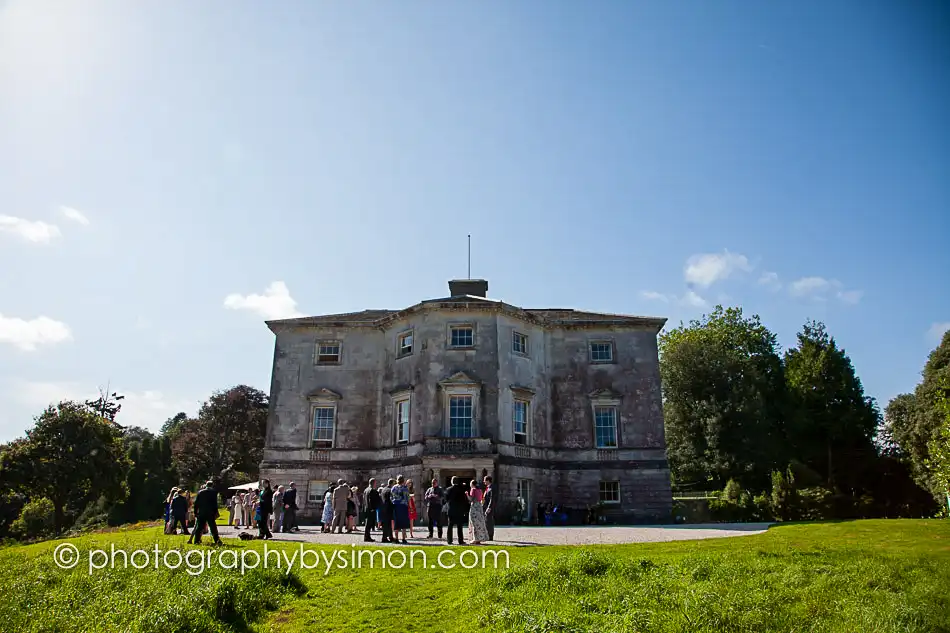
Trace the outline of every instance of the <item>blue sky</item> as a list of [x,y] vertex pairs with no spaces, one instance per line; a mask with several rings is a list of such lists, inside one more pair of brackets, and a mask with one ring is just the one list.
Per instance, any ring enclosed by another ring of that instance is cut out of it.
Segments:
[[268,390],[273,341],[264,317],[400,307],[445,294],[447,279],[466,276],[466,234],[473,234],[472,273],[490,280],[490,296],[527,307],[568,307],[669,317],[672,326],[724,301],[760,315],[787,347],[806,318],[821,319],[850,354],[869,393],[882,402],[915,385],[926,356],[950,321],[946,276],[950,268],[950,12],[944,3],[782,2],[261,2],[237,1],[167,2],[0,0],[0,441],[20,435],[50,400],[88,395],[106,383],[128,395],[124,421],[154,429],[180,409],[192,414],[212,390],[243,382]]

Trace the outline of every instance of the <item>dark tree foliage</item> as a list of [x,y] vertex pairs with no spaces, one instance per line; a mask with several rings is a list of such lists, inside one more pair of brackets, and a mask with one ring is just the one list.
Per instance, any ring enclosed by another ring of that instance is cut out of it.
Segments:
[[169,438],[157,438],[147,431],[130,433],[128,429],[125,438],[128,448],[127,455],[131,464],[126,481],[128,496],[124,502],[113,507],[109,514],[109,523],[118,524],[157,519],[163,515],[163,502],[169,491],[178,481],[172,463]]
[[874,400],[866,396],[849,357],[827,332],[823,323],[811,321],[805,324],[797,339],[797,346],[785,353],[785,373],[788,387],[790,408],[786,427],[790,453],[813,470],[823,474],[827,488],[851,493],[861,489],[869,470],[874,468],[877,453],[873,441],[880,422],[880,414]]
[[121,433],[118,427],[84,404],[66,401],[51,406],[37,418],[35,426],[27,432],[27,437],[8,446],[0,455],[0,478],[12,491],[22,493],[31,499],[45,497],[54,504],[54,532],[61,533],[68,525],[67,508],[84,507],[92,501],[102,498],[115,502],[121,501],[126,495],[125,479],[130,465],[125,453]]
[[240,385],[224,391],[215,392],[202,406],[196,418],[188,419],[181,423],[172,444],[175,465],[182,481],[188,484],[196,484],[211,478],[226,483],[232,483],[240,472],[244,477],[257,478],[260,463],[262,459],[268,406],[268,398],[262,391],[244,385]]
[[707,487],[721,487],[732,478],[746,487],[763,489],[770,484],[771,472],[787,464],[784,442],[785,383],[782,360],[778,353],[776,336],[763,325],[758,316],[744,317],[741,309],[718,306],[711,314],[661,335],[660,344],[665,423],[669,462],[677,482],[702,482]]
[[176,436],[184,423],[188,418],[187,414],[183,412],[179,412],[174,416],[165,421],[160,431],[160,435],[171,438]]

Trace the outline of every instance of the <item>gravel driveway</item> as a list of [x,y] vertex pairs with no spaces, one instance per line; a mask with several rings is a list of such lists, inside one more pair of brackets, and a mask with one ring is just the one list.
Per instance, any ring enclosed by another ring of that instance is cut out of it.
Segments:
[[[500,526],[496,528],[494,541],[490,545],[513,546],[615,544],[694,540],[742,536],[762,533],[769,527],[770,523],[751,523],[731,524],[712,524],[643,526],[584,526],[568,527]],[[287,534],[275,534],[274,540],[297,541],[336,545],[363,544],[362,531],[349,534],[322,534],[318,527],[303,527],[299,533]],[[446,544],[438,539],[426,540],[427,528],[415,529],[416,538],[409,540],[409,544],[416,546]],[[221,537],[235,537],[239,531],[232,528],[220,527]],[[378,543],[380,534],[374,531],[373,537]],[[256,530],[239,530],[256,534]]]

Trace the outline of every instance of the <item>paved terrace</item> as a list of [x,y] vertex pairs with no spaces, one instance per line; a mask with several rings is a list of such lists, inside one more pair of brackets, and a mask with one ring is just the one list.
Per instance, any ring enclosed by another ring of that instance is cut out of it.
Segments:
[[[495,540],[487,544],[500,546],[587,545],[641,543],[692,540],[743,536],[764,533],[771,523],[747,523],[735,524],[719,523],[712,524],[638,526],[578,526],[574,527],[498,526],[495,531]],[[274,540],[340,545],[363,544],[362,530],[348,534],[322,534],[319,527],[304,526],[298,533],[274,535]],[[411,546],[444,545],[446,540],[427,539],[427,528],[414,528],[415,538],[407,539]],[[224,538],[235,538],[242,530],[256,535],[257,531],[244,528],[239,530],[219,525],[220,535]],[[373,532],[373,537],[379,545],[380,532]]]

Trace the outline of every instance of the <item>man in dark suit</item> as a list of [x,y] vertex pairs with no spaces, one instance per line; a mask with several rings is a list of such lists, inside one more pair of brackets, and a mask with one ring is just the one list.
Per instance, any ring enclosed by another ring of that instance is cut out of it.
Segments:
[[285,490],[283,498],[284,510],[284,519],[282,529],[282,533],[289,533],[292,529],[296,528],[296,516],[297,506],[296,501],[297,491],[294,482],[289,482],[289,488]]
[[273,510],[273,491],[271,488],[269,480],[266,479],[262,481],[263,490],[260,494],[259,504],[260,520],[258,524],[259,530],[259,538],[265,540],[273,538],[268,525],[269,517]]
[[380,490],[382,502],[380,509],[380,521],[382,525],[382,535],[381,542],[386,543],[395,543],[393,536],[393,529],[394,507],[392,500],[391,487],[397,482],[393,479],[389,479],[388,484]]
[[193,532],[194,544],[200,544],[203,531],[207,525],[215,544],[221,546],[222,542],[218,534],[216,523],[216,519],[218,515],[218,508],[217,501],[218,493],[214,488],[214,482],[209,480],[206,483],[204,488],[197,493],[194,503],[194,507],[197,523]]
[[451,485],[446,491],[445,499],[448,511],[447,536],[447,541],[449,545],[453,544],[452,530],[454,524],[457,527],[458,545],[464,545],[462,526],[466,515],[468,511],[468,502],[465,491],[465,488],[458,477],[454,475],[451,479]]
[[371,536],[371,531],[377,522],[377,511],[383,504],[381,496],[376,486],[377,480],[373,478],[369,480],[369,484],[364,491],[364,499],[366,506],[366,521],[364,533],[364,542],[376,542]]
[[483,497],[483,505],[488,535],[488,540],[494,540],[495,518],[495,512],[496,502],[492,482],[492,476],[485,476],[483,480],[485,487],[485,491]]
[[188,507],[187,498],[178,490],[172,500],[170,512],[173,523],[173,530],[176,530],[179,523],[182,529],[181,535],[190,535],[187,529],[186,523]]

